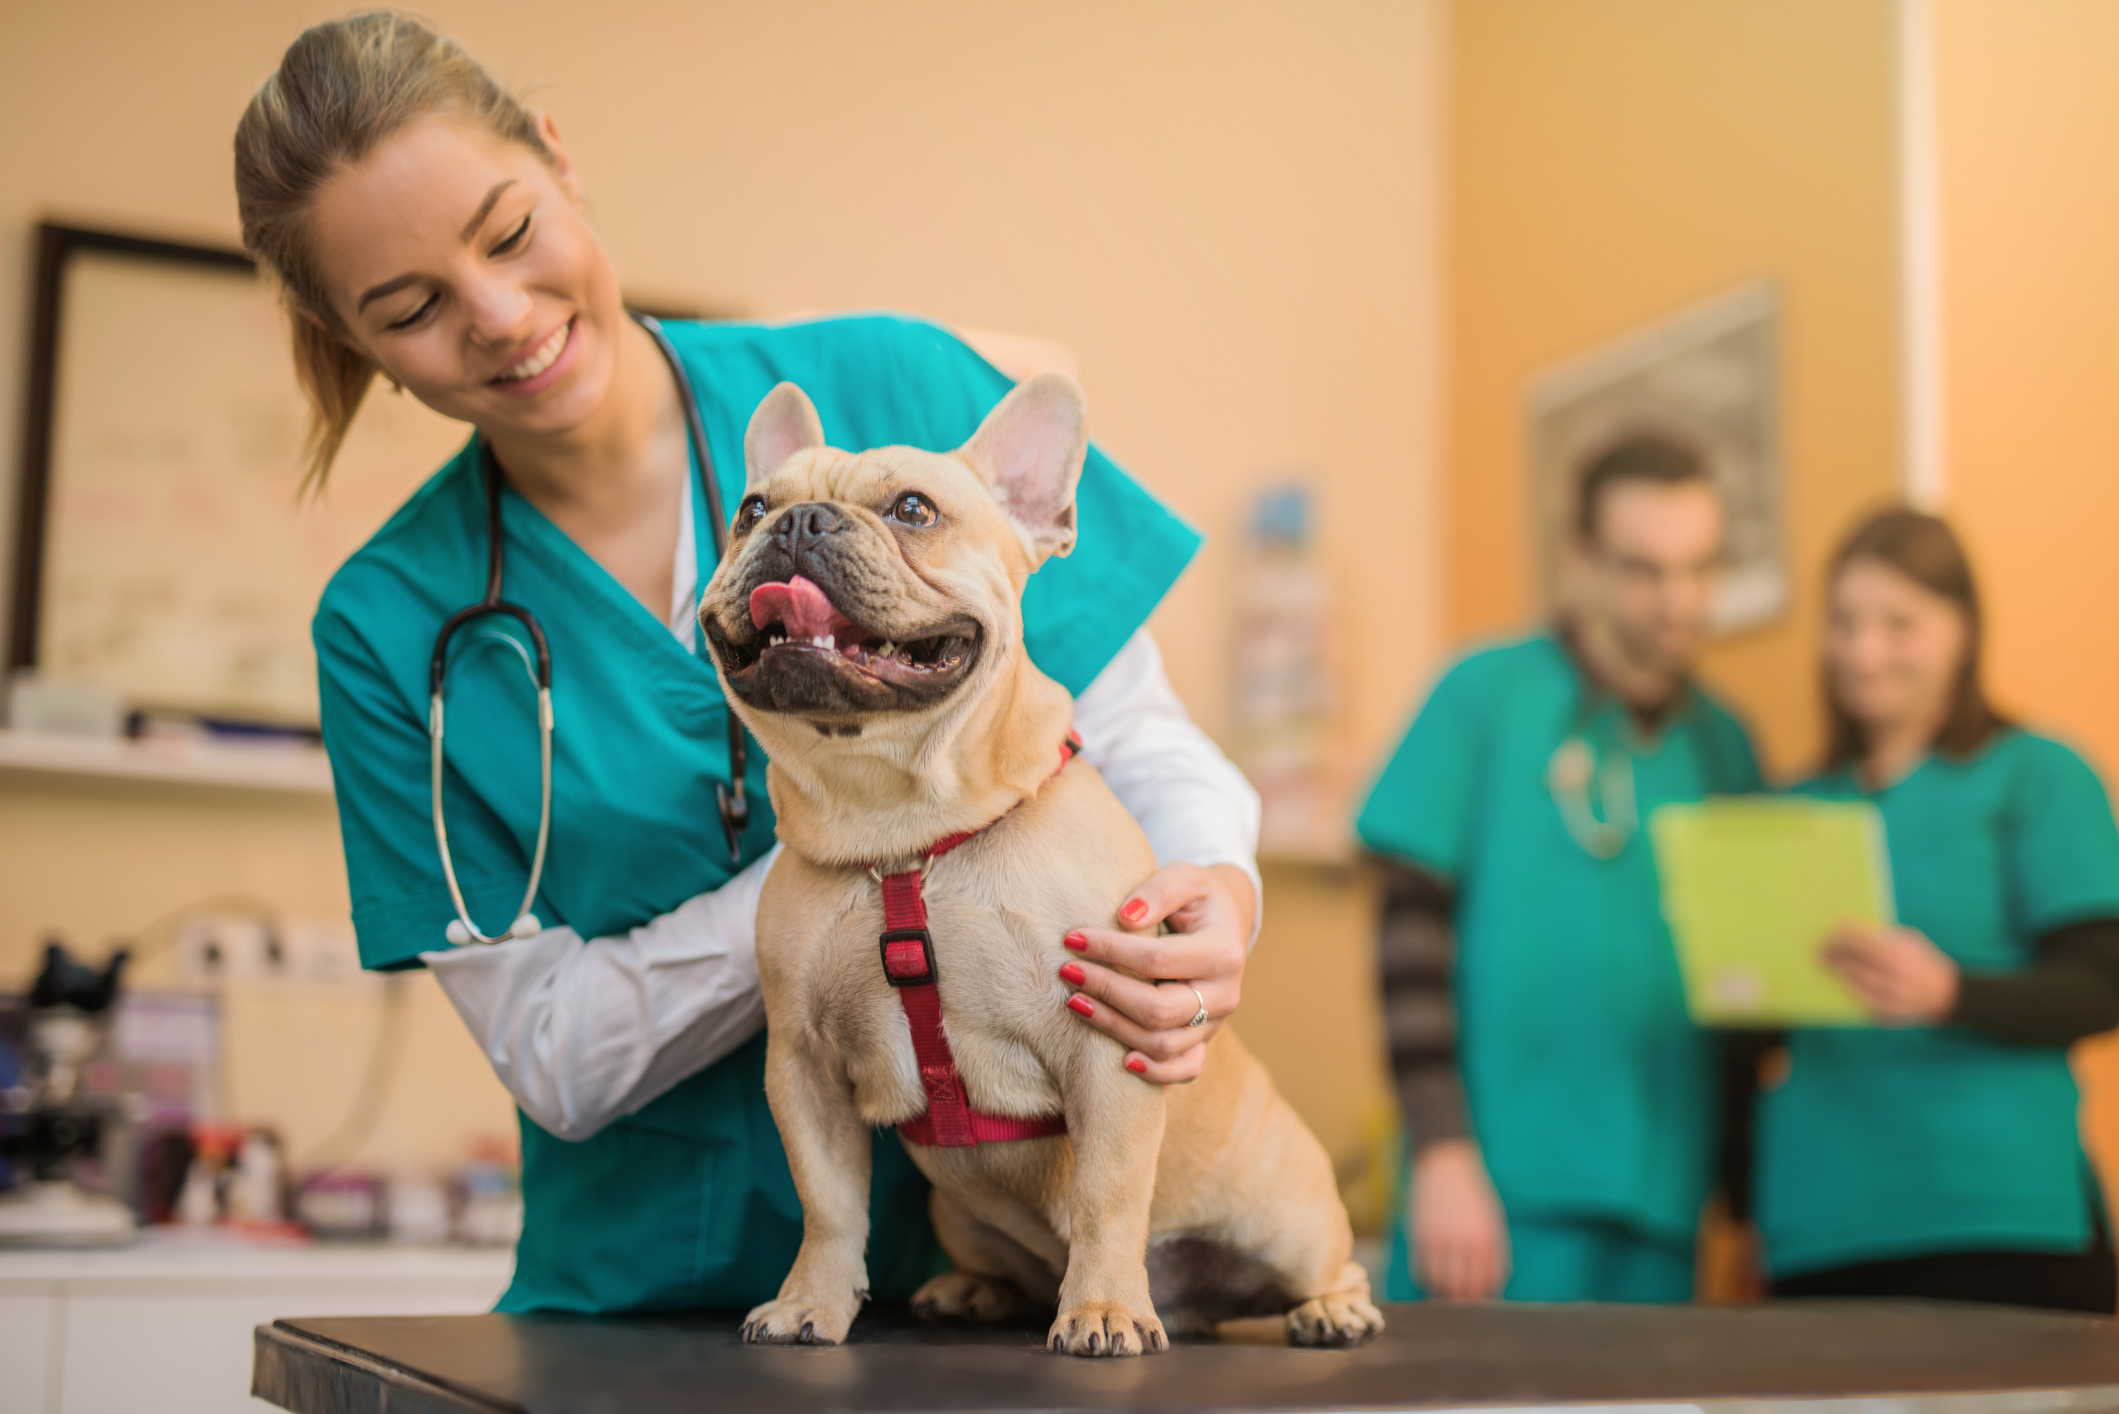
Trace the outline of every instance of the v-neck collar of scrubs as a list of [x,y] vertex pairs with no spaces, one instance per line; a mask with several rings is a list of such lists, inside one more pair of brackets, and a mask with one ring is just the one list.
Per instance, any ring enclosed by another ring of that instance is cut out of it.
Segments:
[[[502,493],[502,531],[509,544],[521,547],[549,576],[576,582],[586,593],[576,608],[585,609],[613,633],[638,644],[651,660],[675,666],[669,655],[681,655],[692,675],[718,685],[713,668],[697,650],[696,634],[681,641],[672,623],[660,620],[589,553],[503,478]],[[687,485],[680,513],[695,527],[704,516],[703,493],[697,459],[688,453]],[[702,537],[691,535],[692,584],[695,589],[711,574],[711,566],[701,563],[700,548],[713,542],[711,536]],[[677,553],[682,556],[687,548],[681,525]]]
[[1701,694],[1689,674],[1681,678],[1675,697],[1658,717],[1652,734],[1643,732],[1637,712],[1597,680],[1564,624],[1554,622],[1542,636],[1574,677],[1578,699],[1576,731],[1587,732],[1601,722],[1609,721],[1621,747],[1631,756],[1645,760],[1657,757],[1679,730],[1701,711]]

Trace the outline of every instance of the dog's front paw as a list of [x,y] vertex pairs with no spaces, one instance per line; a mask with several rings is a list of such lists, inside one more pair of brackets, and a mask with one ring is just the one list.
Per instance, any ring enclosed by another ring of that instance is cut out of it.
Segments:
[[1106,1302],[1085,1302],[1062,1310],[1049,1332],[1048,1345],[1051,1350],[1080,1356],[1128,1356],[1164,1351],[1169,1343],[1163,1325],[1151,1310],[1143,1314],[1121,1304]]
[[1298,1346],[1323,1347],[1346,1347],[1364,1343],[1382,1331],[1385,1321],[1364,1290],[1331,1293],[1308,1301],[1289,1311],[1286,1318],[1289,1343]]
[[1002,1319],[1021,1309],[1023,1302],[1015,1287],[1002,1279],[961,1271],[953,1271],[929,1280],[912,1297],[914,1313],[927,1320],[955,1319],[985,1321]]
[[749,1313],[742,1329],[743,1339],[749,1343],[819,1345],[836,1345],[845,1338],[858,1305],[856,1301],[843,1310],[836,1310],[824,1303],[784,1297],[759,1306]]

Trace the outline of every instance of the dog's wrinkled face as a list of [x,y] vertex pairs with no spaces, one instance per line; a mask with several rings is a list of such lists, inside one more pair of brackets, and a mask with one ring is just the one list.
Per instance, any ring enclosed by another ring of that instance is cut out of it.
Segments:
[[794,384],[781,384],[756,409],[746,437],[747,487],[733,519],[730,551],[703,593],[698,615],[729,693],[746,713],[795,714],[824,732],[855,735],[870,716],[935,709],[988,683],[1020,646],[1020,590],[1045,556],[1071,551],[1074,537],[1074,490],[1086,453],[1085,409],[1079,388],[1063,374],[1044,374],[1011,391],[964,447],[950,454],[892,446],[856,455],[828,448],[812,403]]

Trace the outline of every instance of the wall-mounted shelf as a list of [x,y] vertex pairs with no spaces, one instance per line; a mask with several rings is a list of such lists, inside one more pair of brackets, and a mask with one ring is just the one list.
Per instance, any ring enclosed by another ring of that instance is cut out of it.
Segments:
[[209,740],[150,740],[108,739],[0,730],[0,778],[26,775],[130,781],[262,791],[326,797],[332,793],[332,779],[326,755],[322,747],[298,744],[241,745]]

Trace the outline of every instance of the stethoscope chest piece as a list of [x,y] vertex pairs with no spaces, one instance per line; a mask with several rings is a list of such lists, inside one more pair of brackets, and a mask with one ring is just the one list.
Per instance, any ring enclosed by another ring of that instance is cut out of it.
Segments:
[[[1561,742],[1548,759],[1545,775],[1547,786],[1569,834],[1584,852],[1601,861],[1617,857],[1639,828],[1631,756],[1623,750],[1600,756],[1584,734],[1577,731]],[[1605,818],[1599,819],[1589,797],[1593,784],[1601,797]]]

